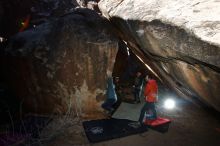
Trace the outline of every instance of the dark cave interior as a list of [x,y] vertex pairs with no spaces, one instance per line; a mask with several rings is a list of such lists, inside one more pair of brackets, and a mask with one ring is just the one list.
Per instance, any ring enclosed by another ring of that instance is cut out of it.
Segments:
[[[32,76],[30,78],[31,71],[24,69],[30,69],[28,65],[32,61],[37,63],[31,59],[32,56],[25,57],[16,55],[9,58],[6,54],[5,49],[9,47],[11,42],[16,35],[29,30],[33,30],[37,27],[50,21],[56,21],[57,19],[73,12],[75,7],[81,6],[76,1],[66,0],[62,3],[58,0],[51,1],[21,0],[2,0],[0,3],[0,65],[1,69],[0,74],[0,113],[1,117],[0,124],[0,141],[8,140],[12,137],[17,137],[8,143],[3,143],[4,146],[8,146],[22,139],[22,142],[19,142],[18,146],[26,144],[35,146],[33,143],[36,142],[36,146],[42,144],[34,140],[41,138],[40,132],[51,123],[57,119],[52,116],[64,116],[64,120],[71,118],[66,117],[66,113],[71,113],[75,119],[79,118],[75,127],[77,129],[75,133],[66,130],[69,128],[64,129],[63,133],[67,132],[66,138],[62,137],[53,143],[51,139],[43,143],[50,145],[62,144],[66,146],[64,140],[58,141],[61,139],[71,139],[76,142],[72,145],[88,144],[88,140],[85,140],[85,134],[83,135],[82,121],[90,118],[82,118],[79,113],[83,111],[81,108],[74,111],[60,112],[62,114],[44,112],[44,110],[35,113],[30,109],[38,105],[32,104],[35,102],[44,103],[43,99],[32,102],[31,95],[25,92],[23,86],[17,86],[21,80],[12,81],[11,74],[17,78],[22,74],[23,76],[27,75],[27,80],[30,80],[30,85],[35,84]],[[120,102],[132,103],[133,99],[133,89],[132,87],[136,73],[141,71],[143,79],[147,74],[153,76],[158,83],[160,101],[157,106],[159,115],[167,117],[171,119],[173,123],[170,129],[170,134],[166,138],[174,137],[172,142],[165,140],[157,134],[158,142],[149,141],[149,144],[163,145],[164,141],[173,145],[177,144],[182,145],[198,145],[216,145],[220,144],[219,137],[220,129],[219,125],[220,121],[220,113],[213,106],[209,104],[188,88],[185,88],[185,84],[175,78],[181,76],[182,71],[179,75],[173,76],[168,73],[164,73],[172,78],[174,84],[168,84],[166,78],[161,75],[150,60],[152,56],[143,51],[138,51],[134,46],[142,48],[136,44],[124,42],[120,31],[118,38],[118,49],[115,58],[111,56],[110,60],[113,58],[112,78],[119,77],[121,86],[123,91],[120,95]],[[174,111],[170,111],[163,108],[163,103],[167,97],[172,97],[176,100],[177,107]],[[101,101],[106,98],[100,93],[92,92],[96,98],[83,105],[94,108],[101,108],[100,103],[96,96],[100,95]],[[124,142],[117,141],[115,145],[128,144],[135,144],[136,139],[140,139],[140,145],[146,145],[144,136],[134,137],[135,138],[120,140]],[[73,91],[84,92],[83,96],[89,95],[87,89],[83,87],[74,88]],[[10,63],[21,69],[9,73]],[[63,96],[70,92],[62,88],[62,95],[58,91],[53,93]],[[85,64],[87,68],[82,70],[88,71],[91,74],[100,71],[91,71],[88,69],[95,67],[94,63],[90,68]],[[62,106],[62,99],[55,102],[58,107]],[[84,100],[79,102],[75,100],[77,109]],[[50,90],[54,90],[52,85],[44,85]],[[19,46],[19,40],[18,45],[13,47],[22,48],[26,41]],[[73,71],[74,75],[72,78],[78,77],[78,72]],[[96,146],[108,144],[108,141],[103,143],[98,144]],[[167,67],[162,65],[161,69],[166,71]],[[73,138],[69,136],[73,133],[77,136]],[[100,117],[98,111],[97,118],[104,116],[102,112]],[[98,87],[107,82],[103,80]],[[53,66],[46,66],[52,71]],[[43,73],[38,76],[41,81]],[[54,100],[50,98],[45,104]],[[46,95],[47,89],[41,92]],[[89,3],[86,1],[82,1],[84,5]],[[21,99],[20,95],[28,96]],[[3,133],[9,133],[5,138]],[[44,76],[51,76],[45,72]],[[61,88],[65,86],[63,84],[59,84]],[[16,136],[16,132],[23,134]],[[26,88],[31,91],[32,89],[27,86]],[[65,77],[65,71],[61,73]],[[71,86],[73,85],[67,82],[67,85]],[[54,105],[48,105],[52,109]],[[154,133],[148,137],[154,137]],[[213,71],[218,70],[217,66]],[[97,39],[97,44],[101,42]],[[103,54],[98,51],[98,55]],[[180,132],[182,136],[177,136]],[[99,2],[96,0],[90,1],[95,2]],[[104,79],[105,74],[103,71],[103,77]],[[23,139],[28,139],[28,142],[24,140]],[[115,143],[109,142],[110,145]],[[12,63],[8,62],[8,58]],[[84,80],[91,79],[89,77]],[[96,88],[95,84],[92,88]],[[13,136],[9,135],[13,132]],[[81,76],[82,79],[86,76]],[[205,139],[206,135],[209,138]],[[109,54],[105,52],[104,55]],[[77,79],[76,84],[79,83]],[[33,95],[36,94],[34,90]],[[28,99],[26,102],[24,98]],[[197,70],[193,68],[191,70]],[[93,114],[96,115],[95,111]],[[185,140],[191,138],[190,140]]]

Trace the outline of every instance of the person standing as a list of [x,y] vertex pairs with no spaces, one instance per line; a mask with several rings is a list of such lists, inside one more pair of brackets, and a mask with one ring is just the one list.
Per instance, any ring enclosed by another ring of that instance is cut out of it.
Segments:
[[133,84],[134,90],[134,99],[135,97],[134,102],[136,103],[140,103],[140,97],[142,86],[142,81],[141,74],[142,76],[141,72],[138,71],[136,74],[136,76],[134,80],[134,86]]
[[114,79],[115,89],[117,96],[121,97],[122,89],[119,77],[115,77]]
[[158,86],[156,80],[152,79],[148,74],[145,78],[146,82],[147,82],[144,90],[145,103],[143,107],[142,108],[141,113],[139,118],[139,122],[142,123],[143,123],[145,115],[145,113],[149,114],[149,113],[153,115],[151,117],[150,115],[150,120],[152,120],[157,119],[157,115],[155,106],[155,102],[157,102],[158,98]]
[[117,109],[120,105],[122,101],[122,88],[121,83],[119,77],[115,77],[114,79],[115,91],[117,95],[117,101],[114,105],[114,107],[113,105],[114,109]]

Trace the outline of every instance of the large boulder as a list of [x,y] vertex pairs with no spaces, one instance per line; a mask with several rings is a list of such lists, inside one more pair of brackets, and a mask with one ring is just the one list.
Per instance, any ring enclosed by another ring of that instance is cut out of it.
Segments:
[[0,59],[4,62],[5,70],[4,76],[11,88],[22,102],[27,111],[36,113],[55,113],[62,114],[68,111],[73,111],[78,115],[89,118],[100,118],[104,116],[101,106],[105,98],[106,82],[107,74],[112,72],[114,63],[118,48],[118,39],[111,34],[112,29],[107,20],[101,17],[93,11],[88,9],[76,9],[74,12],[54,20],[49,21],[32,29],[19,33],[10,40],[8,45],[5,50],[5,55]]
[[119,0],[101,0],[99,3],[99,7],[103,15],[109,19],[118,29],[118,34],[127,42],[130,47],[139,57],[139,58],[150,66],[155,75],[169,85],[178,92],[185,97],[195,98],[220,111],[220,90],[217,89],[220,84],[220,16],[220,2],[213,0],[206,1],[196,0],[165,0]]
[[[6,39],[15,34],[19,31],[25,29],[31,28],[43,23],[49,19],[55,18],[73,12],[75,7],[85,7],[98,11],[97,0],[1,0],[0,3],[0,37],[6,38]],[[25,21],[28,22],[25,27],[23,26]]]

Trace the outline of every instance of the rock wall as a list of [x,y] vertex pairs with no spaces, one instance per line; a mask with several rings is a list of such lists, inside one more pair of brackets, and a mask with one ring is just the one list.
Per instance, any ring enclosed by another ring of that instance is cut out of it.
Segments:
[[143,60],[151,67],[157,76],[183,96],[190,99],[196,98],[220,111],[220,90],[217,89],[220,84],[220,24],[219,26],[220,19],[219,15],[220,11],[220,2],[213,0],[208,1],[194,0],[169,0],[165,1],[161,0],[119,0],[101,0],[99,3],[99,7],[103,15],[109,19],[118,29],[118,33],[122,39],[128,42],[128,46]]
[[5,77],[10,86],[16,93],[19,98],[23,103],[26,110],[30,112],[44,113],[56,113],[61,114],[65,113],[69,110],[74,110],[75,113],[85,118],[100,118],[104,116],[101,105],[105,97],[106,82],[107,72],[112,72],[115,59],[118,48],[118,39],[111,34],[112,29],[107,20],[103,19],[96,13],[88,9],[76,9],[74,12],[59,18],[40,25],[35,28],[19,33],[10,40],[8,45],[5,50],[4,63],[8,65],[5,70]]
[[6,39],[19,32],[19,30],[23,27],[25,20],[29,19],[29,23],[28,21],[27,26],[25,29],[31,28],[43,23],[49,19],[56,18],[69,13],[73,12],[76,7],[85,7],[98,11],[97,0],[1,0],[0,3],[0,37],[6,38]]

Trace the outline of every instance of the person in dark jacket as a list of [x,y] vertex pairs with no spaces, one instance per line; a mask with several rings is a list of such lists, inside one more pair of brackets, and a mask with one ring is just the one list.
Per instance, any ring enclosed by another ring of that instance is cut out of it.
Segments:
[[122,88],[121,83],[119,77],[114,77],[115,93],[116,91],[117,97],[117,101],[114,105],[113,107],[116,109],[119,107],[122,101]]
[[142,81],[141,74],[142,76],[141,72],[137,72],[136,75],[135,79],[134,80],[134,86],[133,84],[134,90],[134,99],[135,97],[134,102],[136,103],[140,103],[140,98],[142,87]]

